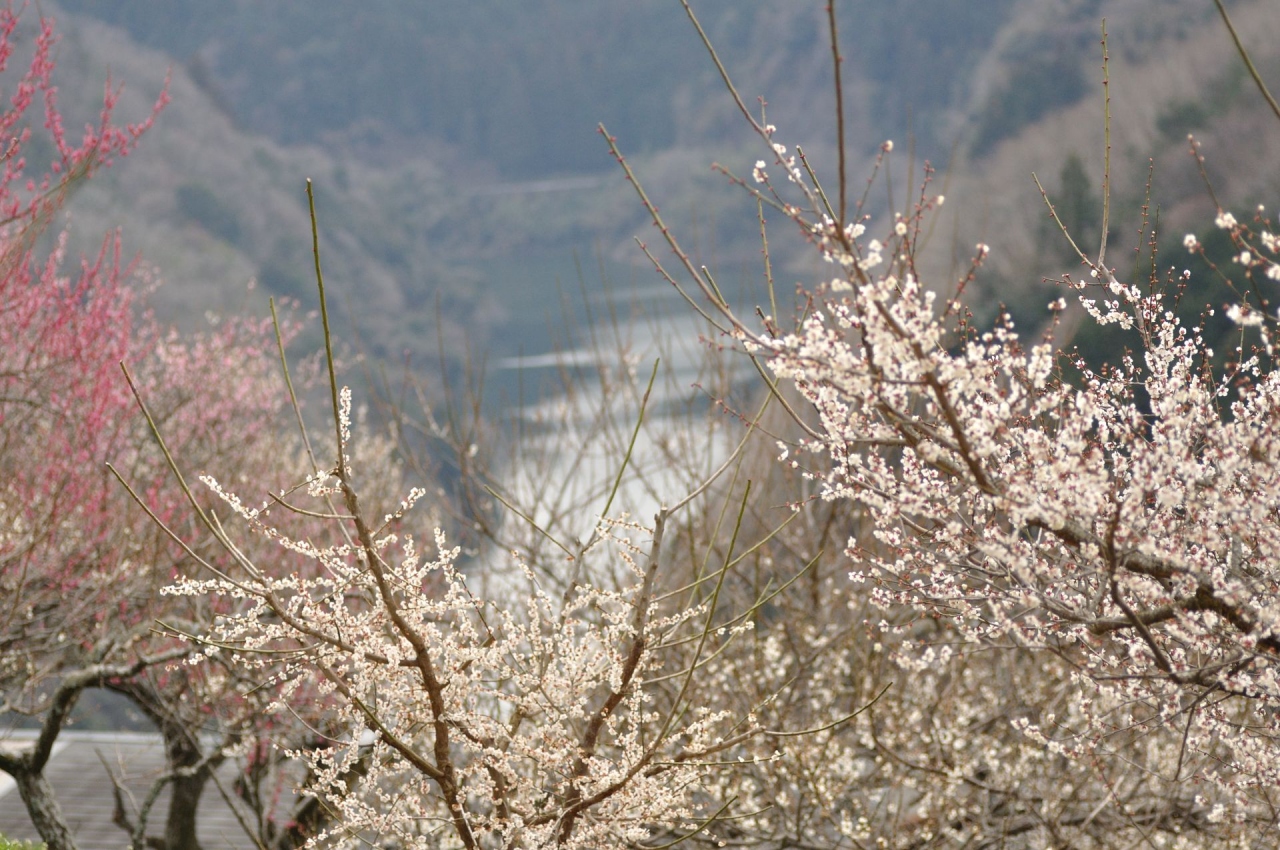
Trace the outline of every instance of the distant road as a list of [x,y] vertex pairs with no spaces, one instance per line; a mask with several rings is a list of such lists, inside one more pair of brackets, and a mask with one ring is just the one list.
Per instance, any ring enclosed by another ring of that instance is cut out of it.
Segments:
[[511,195],[593,190],[604,186],[611,176],[596,175],[594,176],[579,176],[496,184],[476,189],[473,194],[483,196]]

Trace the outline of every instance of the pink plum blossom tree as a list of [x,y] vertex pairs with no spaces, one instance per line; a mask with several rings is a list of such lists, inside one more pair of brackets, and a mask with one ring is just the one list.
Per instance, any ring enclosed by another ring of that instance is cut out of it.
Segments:
[[[264,727],[252,684],[221,664],[172,666],[191,651],[171,630],[194,631],[194,624],[215,614],[210,606],[161,597],[158,590],[185,572],[187,557],[154,522],[182,524],[182,496],[165,482],[169,470],[140,415],[119,364],[130,362],[138,390],[150,396],[175,446],[196,463],[218,463],[234,475],[266,476],[303,460],[273,440],[276,416],[289,402],[277,380],[272,323],[224,320],[203,334],[186,337],[165,329],[135,303],[135,268],[121,263],[119,236],[107,235],[98,254],[76,264],[68,259],[63,234],[46,257],[36,247],[74,186],[132,150],[168,97],[162,92],[151,116],[139,125],[119,125],[113,116],[118,90],[108,83],[98,118],[76,141],[64,129],[52,80],[55,39],[52,20],[40,19],[27,72],[12,86],[0,118],[3,158],[0,170],[0,503],[5,520],[0,532],[0,711],[38,723],[39,735],[30,748],[0,751],[0,768],[13,777],[39,835],[54,850],[76,846],[44,771],[58,736],[85,688],[106,688],[127,696],[163,732],[169,769],[161,784],[173,787],[162,838],[151,836],[151,846],[194,848],[197,804],[228,743],[254,738]],[[0,72],[6,71],[18,41],[19,13],[0,8]],[[30,163],[25,154],[41,123],[58,157],[50,164]],[[147,812],[126,812],[122,801],[117,817],[142,847]],[[153,516],[139,509],[108,470],[108,461],[129,478]],[[213,730],[225,739],[212,749],[202,737]]]

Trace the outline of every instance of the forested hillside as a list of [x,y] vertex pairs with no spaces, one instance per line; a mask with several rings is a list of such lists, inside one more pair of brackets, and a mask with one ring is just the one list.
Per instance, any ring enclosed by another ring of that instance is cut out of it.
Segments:
[[[608,161],[591,133],[601,120],[638,152],[722,141],[737,130],[715,73],[678,5],[667,0],[604,4],[593,0],[548,0],[516,4],[495,0],[465,3],[376,0],[354,7],[338,0],[267,5],[241,0],[210,9],[155,0],[68,0],[63,7],[120,26],[140,42],[171,54],[223,102],[243,127],[290,145],[333,139],[378,153],[417,138],[445,143],[511,181],[600,169]],[[991,24],[1008,15],[1014,0],[973,5],[942,0],[889,4],[864,1],[844,5],[851,68],[868,109],[854,138],[862,145],[903,128],[908,107],[929,146],[949,144],[944,116],[967,100],[970,76],[1000,31]],[[828,77],[819,4],[703,4],[696,8],[713,40],[749,94],[766,93],[791,131],[810,137],[829,116],[796,99],[816,95]],[[1078,44],[1051,45],[1054,56]]]
[[[158,304],[238,304],[248,277],[272,293],[310,299],[301,181],[316,178],[333,269],[371,346],[380,355],[434,357],[438,317],[446,333],[448,355],[462,362],[463,327],[476,351],[503,355],[549,346],[548,324],[559,325],[560,293],[578,289],[577,252],[588,288],[634,289],[655,282],[630,241],[647,226],[594,130],[603,121],[678,220],[693,224],[701,257],[735,287],[757,249],[751,228],[732,215],[740,194],[707,167],[715,161],[744,174],[757,154],[680,4],[663,0],[498,2],[343,2],[174,4],[151,0],[63,0],[65,56],[89,79],[109,67],[136,87],[157,86],[166,68],[173,68],[175,102],[145,151],[151,191],[142,196],[130,181],[112,180],[78,214],[124,222],[126,235],[167,279]],[[1141,207],[1148,157],[1158,158],[1153,191],[1167,209],[1206,198],[1184,146],[1187,131],[1209,131],[1210,171],[1227,180],[1245,156],[1255,185],[1275,180],[1278,170],[1248,126],[1254,98],[1210,2],[1002,0],[979,4],[926,0],[889,4],[860,0],[840,5],[851,172],[861,181],[881,140],[896,138],[899,152],[891,162],[901,190],[908,165],[932,159],[952,199],[929,248],[942,269],[978,240],[994,245],[986,283],[1014,307],[1038,310],[1037,280],[1062,269],[1062,243],[1044,225],[1032,170],[1056,193],[1067,171],[1077,185],[1065,188],[1096,205],[1101,183],[1100,19],[1110,18],[1115,109],[1115,223],[1124,228]],[[767,96],[767,115],[790,145],[800,143],[819,168],[831,164],[834,129],[823,4],[693,4],[748,103]],[[1237,3],[1247,36],[1264,70],[1280,63],[1264,3]]]

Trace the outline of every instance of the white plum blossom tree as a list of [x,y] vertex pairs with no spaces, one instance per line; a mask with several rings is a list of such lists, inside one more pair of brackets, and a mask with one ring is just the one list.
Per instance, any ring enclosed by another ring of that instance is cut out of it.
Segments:
[[[1229,232],[1251,283],[1233,304],[1215,305],[1239,326],[1234,351],[1220,358],[1205,340],[1204,324],[1184,322],[1177,310],[1185,273],[1123,283],[1105,263],[1105,236],[1096,259],[1080,254],[1086,277],[1060,281],[1096,327],[1132,334],[1103,366],[1053,345],[1053,331],[1068,306],[1065,296],[1050,304],[1050,329],[1038,344],[1024,344],[1006,314],[987,331],[974,326],[962,294],[991,248],[977,244],[970,272],[943,297],[922,281],[916,260],[927,217],[944,199],[929,193],[929,167],[915,209],[889,214],[877,239],[862,201],[849,210],[842,158],[837,189],[828,194],[803,158],[798,159],[738,100],[742,113],[773,154],[754,164],[750,182],[729,176],[793,224],[837,273],[800,296],[796,322],[789,327],[762,308],[756,321],[738,316],[703,269],[693,265],[609,138],[609,142],[695,290],[685,295],[804,401],[789,405],[799,436],[781,443],[781,460],[819,485],[818,499],[847,506],[862,522],[844,546],[853,582],[870,606],[863,614],[869,634],[897,636],[881,645],[916,680],[894,698],[915,707],[888,722],[897,746],[871,741],[875,765],[892,758],[916,777],[900,802],[910,828],[876,838],[891,846],[967,846],[1013,840],[1104,847],[1140,840],[1156,846],[1201,846],[1209,839],[1257,844],[1276,829],[1280,635],[1277,559],[1280,495],[1274,330],[1279,319],[1270,292],[1280,274],[1275,227],[1260,207],[1251,229],[1220,209],[1215,225]],[[947,684],[953,699],[934,704],[952,717],[950,730],[920,723],[921,688]],[[984,668],[1017,697],[992,700],[990,688],[949,682]],[[839,58],[833,10],[831,24],[840,110]],[[1069,778],[1053,787],[1034,780],[1045,772]],[[995,740],[992,723],[1026,738]]]
[[[740,183],[831,263],[832,276],[800,294],[794,321],[771,308],[744,319],[682,248],[608,133],[603,134],[693,288],[688,288],[642,243],[654,264],[764,377],[767,403],[743,415],[748,437],[770,431],[782,455],[770,465],[742,445],[647,522],[610,512],[650,396],[629,395],[637,423],[608,496],[580,540],[562,540],[532,511],[513,510],[533,544],[516,545],[500,592],[482,594],[459,547],[437,529],[416,542],[410,511],[427,493],[412,489],[397,510],[371,512],[350,459],[351,396],[330,372],[337,458],[297,495],[251,507],[211,478],[203,479],[251,531],[280,545],[277,557],[252,556],[213,515],[196,510],[232,562],[170,592],[219,599],[223,616],[198,638],[203,654],[229,654],[278,692],[277,711],[305,692],[333,700],[330,746],[299,752],[337,821],[314,843],[403,847],[667,847],[676,844],[865,848],[1269,846],[1277,835],[1279,718],[1280,382],[1273,365],[1277,313],[1266,288],[1280,276],[1277,230],[1261,209],[1250,228],[1223,210],[1217,219],[1257,287],[1223,309],[1238,325],[1238,347],[1222,356],[1175,309],[1181,274],[1124,281],[1103,260],[1081,255],[1084,279],[1064,278],[1043,339],[1026,344],[1007,316],[978,328],[962,298],[991,248],[976,245],[970,271],[944,296],[923,281],[917,259],[927,218],[944,200],[924,183],[914,208],[872,216],[862,203],[850,205],[843,159],[832,191],[737,99],[742,112],[769,152]],[[1104,331],[1129,334],[1130,346],[1104,362],[1053,346],[1053,331],[1070,308]],[[328,522],[329,534],[290,533],[291,516]],[[834,5],[830,7],[839,128],[843,123]],[[768,502],[752,501],[745,478],[767,482]]]
[[[750,484],[716,500],[725,533],[689,534],[699,521],[669,532],[744,456],[737,449],[678,501],[660,507],[650,525],[608,513],[630,454],[618,458],[618,476],[599,519],[580,543],[558,544],[559,564],[531,563],[518,551],[506,554],[508,579],[485,597],[460,563],[460,550],[436,527],[425,546],[411,533],[412,509],[427,493],[416,487],[390,512],[370,513],[351,462],[351,390],[339,387],[329,355],[337,460],[300,486],[252,507],[209,475],[200,478],[257,538],[276,541],[278,555],[255,555],[193,497],[191,506],[231,565],[220,565],[188,545],[187,554],[204,562],[207,578],[178,581],[166,593],[218,601],[220,616],[195,636],[201,658],[228,653],[277,697],[270,711],[288,714],[300,699],[329,699],[328,745],[292,753],[309,767],[308,792],[322,799],[337,821],[313,840],[351,846],[368,841],[396,847],[582,847],[660,845],[708,831],[716,821],[739,814],[734,776],[748,777],[749,767],[781,757],[779,740],[804,729],[770,727],[765,721],[794,719],[769,708],[811,676],[804,669],[747,699],[724,699],[741,690],[742,650],[760,607],[779,593],[739,599],[725,589],[737,565],[759,547],[747,539]],[[866,703],[838,712],[824,704],[804,714],[825,730],[844,723]],[[635,411],[638,433],[650,395],[646,390]],[[307,536],[290,533],[291,521],[300,521]],[[328,520],[328,534],[315,530],[316,519]]]

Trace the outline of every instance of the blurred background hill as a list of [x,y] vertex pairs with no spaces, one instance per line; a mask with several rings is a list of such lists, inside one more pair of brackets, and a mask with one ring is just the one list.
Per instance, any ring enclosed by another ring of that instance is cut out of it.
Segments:
[[[715,160],[744,175],[763,151],[746,131],[689,22],[673,0],[472,0],[466,3],[414,0],[176,3],[159,0],[62,0],[42,6],[60,22],[60,90],[70,113],[89,119],[106,74],[127,85],[121,116],[141,116],[170,71],[173,102],[134,158],[85,188],[71,207],[75,231],[85,238],[115,224],[165,281],[151,301],[165,317],[185,321],[208,310],[261,309],[262,291],[313,303],[304,178],[316,180],[328,277],[367,351],[394,361],[436,362],[438,332],[452,370],[470,355],[495,359],[571,343],[573,313],[607,287],[623,300],[665,291],[631,241],[653,232],[594,129],[605,122],[665,212],[722,280],[749,288],[760,278],[753,205],[708,166]],[[1112,61],[1115,264],[1134,246],[1150,158],[1156,163],[1153,193],[1172,250],[1185,231],[1211,224],[1213,205],[1186,150],[1189,131],[1200,138],[1219,197],[1241,209],[1274,199],[1280,186],[1280,139],[1209,0],[848,0],[839,4],[854,185],[860,187],[881,141],[893,138],[893,198],[873,198],[872,211],[906,207],[921,161],[932,160],[948,201],[935,225],[931,269],[940,276],[963,263],[979,240],[994,248],[982,297],[1034,318],[1052,291],[1041,279],[1073,269],[1073,260],[1047,219],[1031,171],[1072,210],[1070,223],[1085,243],[1096,246],[1103,149],[1099,23],[1107,17]],[[705,2],[693,4],[748,103],[763,95],[782,142],[803,144],[820,173],[835,179],[829,55],[823,3]],[[1264,76],[1280,85],[1280,18],[1267,1],[1228,4]],[[814,273],[806,255],[777,258],[796,281]]]

